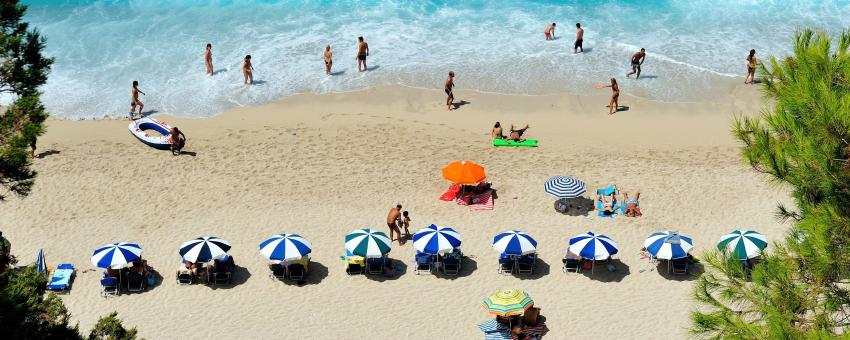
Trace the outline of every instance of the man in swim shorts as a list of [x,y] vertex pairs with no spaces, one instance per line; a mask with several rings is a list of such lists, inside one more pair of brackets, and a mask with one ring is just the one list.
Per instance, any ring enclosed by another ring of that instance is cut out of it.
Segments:
[[369,54],[369,48],[367,43],[365,42],[362,36],[357,38],[359,42],[358,45],[357,57],[358,65],[358,71],[362,72],[368,70],[366,63],[366,58]]
[[544,34],[547,41],[552,40],[554,40],[554,31],[556,27],[556,23],[552,23],[548,25],[544,31]]
[[401,221],[401,211],[402,205],[397,203],[397,206],[389,211],[387,218],[387,225],[390,230],[389,236],[391,241],[393,240],[393,236],[394,232],[398,234],[398,242],[401,247],[402,243],[402,237],[401,232],[398,225]]
[[641,67],[645,59],[646,54],[644,48],[642,48],[632,56],[631,61],[632,72],[626,74],[627,79],[631,74],[636,74],[636,79],[639,78],[641,71]]
[[447,95],[447,100],[446,102],[447,108],[450,112],[451,111],[454,98],[453,95],[453,90],[454,82],[453,84],[454,73],[453,71],[449,71],[448,76],[448,78],[445,83],[445,87],[444,89]]
[[577,30],[576,33],[576,41],[575,41],[573,50],[574,54],[577,53],[578,49],[581,49],[581,52],[583,52],[583,39],[584,29],[582,28],[580,23],[576,23]]

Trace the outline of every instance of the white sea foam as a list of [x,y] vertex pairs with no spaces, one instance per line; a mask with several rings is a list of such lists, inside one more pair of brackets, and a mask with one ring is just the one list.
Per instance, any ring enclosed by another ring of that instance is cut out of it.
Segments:
[[[350,91],[386,84],[439,88],[448,70],[456,71],[459,88],[511,94],[585,93],[595,83],[623,75],[629,68],[629,55],[642,46],[649,53],[641,81],[620,81],[624,92],[661,100],[697,100],[716,79],[743,75],[746,52],[754,47],[761,56],[788,53],[794,30],[806,26],[838,30],[850,26],[850,1],[706,1],[573,1],[563,5],[560,1],[406,1],[394,0],[328,1],[267,1],[255,0],[205,1],[29,1],[28,18],[48,38],[48,53],[57,59],[42,97],[51,113],[70,118],[101,117],[105,115],[123,115],[128,109],[131,80],[140,80],[147,109],[187,116],[210,116],[237,106],[255,105],[300,92],[324,93]],[[370,72],[358,73],[355,61],[356,36],[364,36],[371,46]],[[241,60],[247,53],[253,56],[257,86],[242,86]],[[586,27],[585,54],[573,55],[571,51],[576,21]],[[202,56],[205,43],[213,43],[216,76],[205,77]],[[327,43],[334,47],[334,76],[325,77],[320,54]],[[542,32],[547,22],[558,22],[557,41],[544,42]]]

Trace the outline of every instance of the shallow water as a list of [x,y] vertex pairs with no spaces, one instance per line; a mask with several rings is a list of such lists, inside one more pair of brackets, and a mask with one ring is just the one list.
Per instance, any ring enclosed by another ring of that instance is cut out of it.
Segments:
[[[236,0],[224,1],[146,0],[142,1],[23,1],[30,6],[27,17],[48,38],[47,53],[57,59],[42,98],[52,114],[69,118],[84,118],[125,115],[129,108],[131,80],[140,80],[146,111],[151,110],[185,116],[205,117],[239,106],[262,104],[287,95],[306,92],[319,93],[350,91],[386,84],[440,88],[448,70],[455,70],[458,88],[513,94],[585,93],[594,90],[592,85],[617,76],[623,92],[664,101],[702,100],[716,79],[744,76],[746,51],[754,47],[761,56],[789,53],[794,30],[805,26],[839,31],[849,26],[850,1],[757,1],[753,0],[631,1],[477,1],[407,1],[395,0],[329,1],[282,1]],[[641,47],[648,51],[641,81],[626,81],[630,54]],[[363,35],[370,46],[369,73],[357,72],[355,60],[356,37]],[[242,86],[241,60],[247,53],[253,56],[257,86]],[[576,21],[585,26],[585,54],[571,54]],[[334,46],[334,76],[325,76],[321,55],[326,43]],[[206,43],[212,43],[216,76],[205,76],[202,55]],[[556,41],[545,42],[542,32],[547,22],[557,22]]]

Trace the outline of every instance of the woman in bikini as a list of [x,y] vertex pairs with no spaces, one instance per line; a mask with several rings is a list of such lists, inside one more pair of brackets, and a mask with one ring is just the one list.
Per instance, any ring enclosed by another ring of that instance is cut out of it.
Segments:
[[602,207],[601,212],[605,215],[610,215],[614,214],[614,206],[616,202],[616,199],[613,193],[610,196],[610,201],[606,200],[604,196],[602,195],[598,195],[598,200],[601,204]]
[[326,72],[326,76],[331,74],[332,60],[332,55],[331,46],[327,45],[324,52],[324,60]]
[[244,59],[243,68],[244,84],[253,84],[253,69],[251,61],[251,55],[247,55]]
[[639,205],[639,199],[640,193],[638,192],[633,198],[629,198],[628,194],[624,192],[624,201],[626,208],[625,215],[631,217],[638,217],[642,215]]
[[747,75],[744,84],[754,84],[754,76],[756,68],[757,62],[755,55],[756,51],[753,49],[751,49],[747,58],[746,57],[747,65]]
[[139,99],[139,93],[146,95],[145,93],[138,89],[139,82],[134,80],[132,84],[130,111],[130,118],[132,121],[135,117],[135,108],[138,107],[138,115],[142,117],[142,112],[144,105]]
[[505,139],[506,136],[503,133],[502,126],[501,128],[500,122],[496,122],[492,130],[491,134],[491,138],[494,139]]
[[611,115],[618,110],[619,107],[618,102],[618,98],[620,93],[618,84],[615,78],[611,78],[611,84],[603,87],[608,87],[612,88],[612,95],[611,100],[609,104],[609,115]]

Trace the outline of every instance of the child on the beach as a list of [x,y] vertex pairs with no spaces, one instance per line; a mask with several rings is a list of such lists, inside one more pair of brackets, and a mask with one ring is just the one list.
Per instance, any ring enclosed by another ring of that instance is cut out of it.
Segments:
[[251,55],[245,55],[243,66],[244,84],[253,84],[253,68],[251,60]]
[[404,228],[405,238],[410,237],[409,227],[411,219],[410,219],[408,211],[403,211],[402,216],[399,220],[399,229]]

